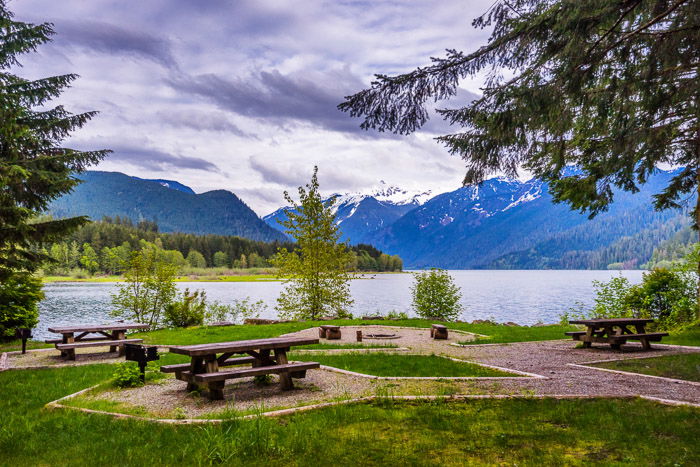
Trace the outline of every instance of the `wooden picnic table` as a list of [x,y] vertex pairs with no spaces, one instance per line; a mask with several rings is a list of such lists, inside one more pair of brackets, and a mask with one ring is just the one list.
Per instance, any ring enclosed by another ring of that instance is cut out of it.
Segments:
[[[124,344],[142,342],[142,339],[126,339],[126,331],[136,329],[145,329],[149,327],[147,324],[135,323],[110,323],[112,324],[58,326],[48,328],[48,331],[53,333],[62,334],[62,338],[45,340],[48,343],[54,343],[57,349],[61,351],[61,355],[70,360],[75,360],[75,348],[110,346],[109,352],[119,351],[119,356],[124,355]],[[92,334],[97,334],[97,336],[89,336]]]
[[[163,366],[160,371],[175,373],[176,378],[188,383],[186,391],[193,391],[203,385],[209,389],[209,399],[220,400],[224,398],[223,393],[224,384],[227,379],[274,374],[280,374],[280,386],[284,391],[293,388],[292,378],[304,378],[308,369],[320,368],[320,364],[316,362],[288,363],[287,352],[294,346],[316,344],[320,341],[316,338],[288,337],[272,338],[169,347],[171,353],[188,355],[191,359],[190,363]],[[232,369],[220,371],[220,367],[229,367],[236,366]],[[246,357],[230,358],[237,354],[247,355]],[[251,367],[240,367],[249,363]]]
[[[574,340],[582,341],[585,348],[589,348],[593,342],[609,344],[614,349],[618,349],[629,340],[637,340],[641,342],[643,349],[650,350],[652,341],[660,341],[663,336],[667,336],[669,333],[662,332],[648,333],[645,328],[647,324],[654,322],[654,319],[632,318],[614,318],[610,319],[595,319],[573,320],[569,321],[570,324],[586,325],[586,331],[577,331],[564,333],[567,335],[572,336]],[[634,326],[634,331],[629,328]]]

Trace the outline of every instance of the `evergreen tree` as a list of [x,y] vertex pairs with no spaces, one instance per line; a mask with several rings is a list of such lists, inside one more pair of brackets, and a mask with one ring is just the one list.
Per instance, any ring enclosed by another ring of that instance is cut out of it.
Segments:
[[332,208],[333,199],[327,205],[321,200],[316,166],[310,183],[298,189],[299,204],[285,191],[285,200],[294,208],[288,212],[288,218],[281,223],[286,229],[286,233],[297,241],[297,249],[291,252],[282,247],[273,259],[273,264],[279,268],[279,276],[285,278],[285,288],[278,299],[278,308],[281,316],[299,319],[314,319],[324,316],[346,317],[350,315],[349,309],[353,301],[350,295],[348,265],[353,261],[353,256],[344,243],[339,243],[340,235]]
[[[700,58],[700,13],[697,0],[591,0],[583,2],[567,0],[499,0],[472,24],[478,28],[493,27],[488,44],[469,54],[449,49],[445,58],[434,58],[432,64],[399,76],[378,75],[370,88],[349,97],[339,107],[354,116],[365,116],[362,127],[407,134],[413,132],[428,120],[426,101],[446,99],[456,95],[461,79],[484,74],[486,78],[482,96],[462,107],[437,111],[446,121],[461,126],[463,131],[437,138],[454,154],[460,155],[468,164],[464,184],[478,183],[494,172],[514,177],[522,167],[548,183],[555,200],[569,203],[573,209],[589,212],[593,216],[606,209],[613,200],[613,188],[635,192],[661,164],[685,167],[654,200],[658,210],[677,206],[700,185],[700,89],[698,77]],[[700,224],[700,197],[694,211],[695,225]],[[583,173],[574,174],[567,170],[568,164],[578,166]]]
[[69,192],[78,182],[72,175],[101,160],[108,151],[79,151],[61,146],[61,142],[74,130],[83,126],[96,112],[72,114],[60,106],[49,108],[50,101],[59,95],[77,76],[72,74],[29,80],[10,73],[9,69],[19,65],[18,55],[35,51],[38,46],[48,42],[54,32],[51,24],[32,24],[15,21],[4,0],[0,0],[0,107],[2,111],[0,118],[0,227],[0,280],[5,280],[20,271],[35,271],[46,258],[35,245],[56,239],[87,221],[85,217],[55,220],[36,220],[37,216],[46,209],[52,200]]

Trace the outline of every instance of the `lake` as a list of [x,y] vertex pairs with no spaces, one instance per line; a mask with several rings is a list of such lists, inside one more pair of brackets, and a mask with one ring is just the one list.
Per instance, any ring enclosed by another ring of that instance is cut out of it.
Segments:
[[[461,320],[490,319],[500,322],[510,321],[525,325],[557,322],[561,313],[566,311],[578,301],[591,305],[594,295],[592,280],[608,280],[621,272],[615,271],[530,270],[524,271],[500,270],[461,270],[449,272],[463,291]],[[38,340],[54,336],[46,328],[60,324],[99,323],[116,319],[109,316],[110,294],[116,291],[117,283],[66,282],[45,284],[44,290],[46,297],[40,304],[40,321],[33,334]],[[351,281],[351,291],[355,302],[351,310],[355,316],[384,314],[392,310],[408,313],[412,317],[410,286],[413,280],[412,274],[380,274]],[[206,291],[208,299],[228,303],[247,297],[265,302],[269,307],[262,318],[276,318],[274,306],[282,286],[282,282],[272,281],[256,282],[178,282],[178,288],[202,289]],[[641,281],[643,271],[621,271],[633,284]]]

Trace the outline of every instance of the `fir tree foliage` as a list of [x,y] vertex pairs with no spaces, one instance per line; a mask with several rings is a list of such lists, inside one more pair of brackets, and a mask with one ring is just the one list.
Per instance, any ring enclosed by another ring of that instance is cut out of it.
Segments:
[[[613,187],[635,192],[661,164],[686,167],[656,196],[655,205],[660,209],[677,206],[697,188],[700,177],[700,46],[700,11],[697,0],[497,0],[487,12],[473,21],[475,28],[493,28],[488,44],[469,54],[449,49],[445,57],[432,59],[432,64],[398,76],[377,75],[370,88],[348,97],[338,108],[365,119],[361,127],[407,134],[419,129],[428,119],[427,103],[455,97],[462,79],[479,75],[486,75],[482,96],[462,107],[439,109],[438,114],[462,131],[438,137],[451,153],[461,156],[468,164],[464,184],[478,183],[490,174],[501,173],[514,178],[522,167],[548,183],[556,201],[568,202],[574,209],[589,212],[592,216],[606,209],[613,200]],[[575,164],[583,173],[572,175],[566,168]],[[696,205],[695,220],[700,216],[700,210]]]
[[35,248],[38,244],[56,239],[87,221],[85,217],[54,220],[37,220],[38,215],[48,207],[49,202],[69,192],[78,182],[72,175],[101,160],[109,151],[80,151],[60,146],[62,141],[94,116],[95,112],[72,114],[61,106],[50,107],[51,100],[59,96],[78,76],[71,74],[28,80],[10,72],[20,67],[19,56],[36,50],[38,46],[49,42],[54,32],[52,24],[30,24],[14,20],[5,0],[0,0],[0,241],[0,280],[5,280],[18,271],[35,271],[46,257]]
[[333,200],[324,203],[320,194],[317,174],[318,170],[315,166],[310,184],[298,188],[299,202],[295,201],[288,192],[284,193],[286,201],[293,207],[287,219],[282,222],[287,234],[296,241],[297,247],[293,252],[282,247],[272,261],[279,269],[279,276],[285,279],[285,287],[278,299],[278,310],[283,317],[299,319],[315,319],[323,316],[346,317],[350,316],[349,308],[353,302],[349,288],[350,275],[348,271],[354,257],[346,244],[339,242],[340,235],[332,207]]

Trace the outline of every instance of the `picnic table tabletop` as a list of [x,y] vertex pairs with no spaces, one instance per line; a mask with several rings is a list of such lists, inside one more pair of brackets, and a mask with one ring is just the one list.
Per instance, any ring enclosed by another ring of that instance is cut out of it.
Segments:
[[47,328],[49,332],[64,334],[66,333],[85,332],[94,332],[116,330],[139,329],[145,329],[149,327],[147,324],[137,323],[110,323],[112,324],[92,325],[82,325],[60,326]]
[[654,321],[653,319],[633,318],[608,318],[604,319],[594,319],[572,320],[569,321],[569,324],[579,324],[589,326],[603,326],[628,325],[645,324],[650,323]]
[[215,354],[220,353],[243,353],[247,351],[271,349],[280,349],[294,346],[309,345],[319,343],[319,339],[315,338],[295,337],[279,337],[275,338],[271,338],[235,341],[192,345],[176,346],[169,346],[170,352],[195,357]]

